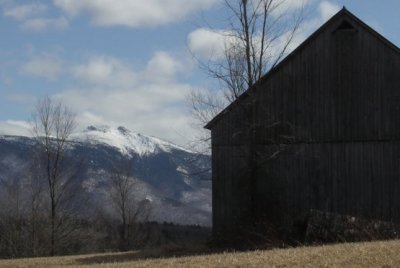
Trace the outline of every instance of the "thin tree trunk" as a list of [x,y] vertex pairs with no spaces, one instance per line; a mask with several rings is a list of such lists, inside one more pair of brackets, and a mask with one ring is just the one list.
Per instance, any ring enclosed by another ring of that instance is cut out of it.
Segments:
[[54,202],[54,200],[52,200],[51,203],[52,203],[51,206],[51,256],[54,256],[55,254],[55,224],[56,210]]
[[248,87],[251,87],[253,84],[252,68],[251,55],[251,50],[250,52],[251,47],[250,40],[249,25],[248,16],[247,12],[248,0],[242,0],[243,8],[243,21],[242,23],[244,24],[245,44],[246,55],[247,67]]

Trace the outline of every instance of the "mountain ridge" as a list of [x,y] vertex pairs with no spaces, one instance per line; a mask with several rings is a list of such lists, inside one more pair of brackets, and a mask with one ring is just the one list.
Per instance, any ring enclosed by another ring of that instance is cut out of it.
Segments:
[[80,132],[74,133],[70,136],[72,141],[84,141],[85,139],[96,140],[118,148],[123,153],[128,154],[131,148],[140,155],[155,153],[158,151],[156,150],[167,151],[173,149],[177,149],[186,151],[192,153],[191,151],[183,147],[162,139],[155,137],[133,132],[122,126],[114,128],[106,125],[96,126],[92,125]]
[[[68,154],[71,158],[81,162],[84,167],[79,177],[81,178],[79,182],[94,202],[112,214],[114,209],[110,207],[107,196],[110,186],[108,182],[114,162],[132,160],[134,175],[137,179],[138,185],[135,193],[136,197],[149,200],[153,206],[153,215],[149,220],[172,222],[182,224],[188,224],[211,225],[211,187],[209,170],[198,176],[192,174],[200,174],[209,164],[211,156],[197,154],[178,145],[153,137],[133,132],[123,127],[89,126],[84,130],[71,135],[71,144],[68,149]],[[13,179],[18,177],[16,167],[25,165],[29,160],[29,155],[34,145],[34,139],[26,136],[0,135],[0,173]]]

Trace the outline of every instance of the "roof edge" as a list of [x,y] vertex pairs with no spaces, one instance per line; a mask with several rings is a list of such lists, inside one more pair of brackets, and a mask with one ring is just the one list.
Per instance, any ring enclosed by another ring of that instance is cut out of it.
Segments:
[[265,75],[258,80],[253,86],[249,88],[235,100],[231,103],[218,114],[203,127],[206,129],[211,130],[212,126],[224,115],[228,112],[241,100],[249,96],[248,92],[254,90],[262,83],[266,80],[273,74],[277,71],[309,43],[312,41],[324,30],[332,23],[341,16],[346,15],[355,21],[362,27],[382,41],[387,45],[400,54],[400,48],[398,47],[386,38],[372,28],[352,13],[351,13],[344,5],[340,11],[339,11],[323,24],[283,59],[274,67],[268,71]]

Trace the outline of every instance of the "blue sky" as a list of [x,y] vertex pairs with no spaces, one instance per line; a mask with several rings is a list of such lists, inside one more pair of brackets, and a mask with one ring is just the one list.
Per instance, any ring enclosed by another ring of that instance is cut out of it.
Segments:
[[[76,112],[80,129],[92,124],[98,125],[125,126],[133,131],[166,139],[184,146],[197,131],[191,127],[192,120],[186,98],[191,89],[211,89],[218,84],[200,71],[191,55],[206,59],[221,48],[221,38],[208,30],[210,26],[221,31],[225,30],[225,14],[221,0],[44,0],[0,0],[0,134],[24,134],[32,111],[38,98],[48,95],[61,100]],[[307,4],[307,16],[294,46],[300,42],[344,5],[352,12],[395,44],[400,47],[400,0],[373,1],[357,0],[304,0]],[[287,5],[296,5],[301,0],[286,0]]]

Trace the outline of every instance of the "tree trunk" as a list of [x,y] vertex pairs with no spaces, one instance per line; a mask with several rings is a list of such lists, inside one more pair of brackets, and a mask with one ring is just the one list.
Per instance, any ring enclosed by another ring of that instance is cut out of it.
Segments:
[[54,200],[52,200],[51,203],[52,203],[51,206],[51,256],[54,256],[55,254],[55,235],[56,229],[55,231],[55,226],[56,210]]

